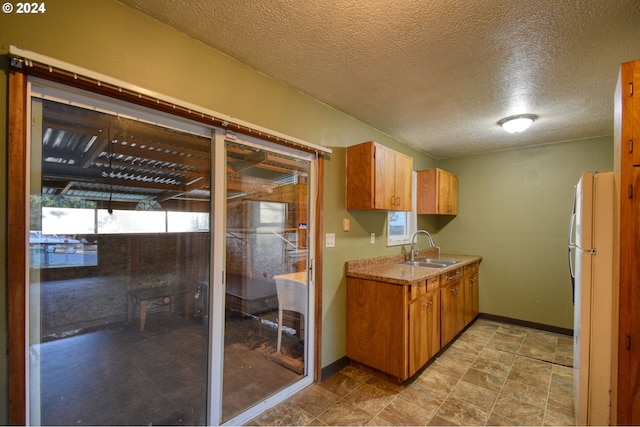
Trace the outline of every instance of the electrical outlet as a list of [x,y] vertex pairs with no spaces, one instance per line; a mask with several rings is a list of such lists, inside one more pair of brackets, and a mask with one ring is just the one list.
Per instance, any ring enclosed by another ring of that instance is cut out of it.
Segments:
[[371,239],[370,237],[371,244],[374,244],[375,242],[376,237],[375,233],[371,233]]

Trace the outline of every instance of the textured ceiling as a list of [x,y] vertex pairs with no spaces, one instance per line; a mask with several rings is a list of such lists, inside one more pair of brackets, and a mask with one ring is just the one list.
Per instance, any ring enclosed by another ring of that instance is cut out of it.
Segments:
[[[613,96],[620,63],[640,58],[640,0],[397,0],[182,0],[120,0],[128,5],[198,40],[407,144],[438,158],[450,157],[516,147],[613,134]],[[495,123],[503,117],[523,113],[537,114],[539,118],[526,132],[513,135],[505,132]]]

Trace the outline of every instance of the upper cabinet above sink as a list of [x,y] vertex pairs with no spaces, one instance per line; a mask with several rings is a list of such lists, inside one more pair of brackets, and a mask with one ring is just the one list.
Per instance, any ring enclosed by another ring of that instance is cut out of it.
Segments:
[[347,209],[359,209],[393,211],[412,211],[412,180],[413,158],[375,142],[370,141],[348,147],[346,165],[347,187],[346,201]]
[[458,211],[458,180],[457,176],[438,168],[423,170],[417,172],[417,214],[457,215]]

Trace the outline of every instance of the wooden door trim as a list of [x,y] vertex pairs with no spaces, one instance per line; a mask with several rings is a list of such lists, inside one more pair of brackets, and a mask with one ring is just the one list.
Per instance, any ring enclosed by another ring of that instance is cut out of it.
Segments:
[[634,216],[634,205],[637,201],[640,190],[634,180],[634,169],[633,154],[626,145],[633,138],[634,108],[638,108],[626,86],[633,81],[634,67],[640,67],[640,60],[622,64],[616,90],[614,116],[614,169],[620,173],[620,180],[618,194],[620,201],[619,226],[618,319],[617,337],[617,347],[614,351],[613,384],[611,408],[612,412],[611,417],[612,425],[628,425],[634,422],[632,412],[635,389],[640,381],[638,375],[640,362],[631,357],[632,349],[640,339],[634,327],[633,317],[639,303],[640,294],[637,290],[639,270],[636,262],[640,224]]
[[315,364],[313,377],[315,382],[321,382],[322,364],[321,352],[322,348],[322,307],[323,249],[323,231],[324,209],[323,210],[324,194],[324,160],[322,156],[318,156],[316,164],[317,168],[317,189],[315,219],[315,264],[314,269],[315,291],[314,336],[315,340],[314,345],[314,358]]
[[7,231],[8,242],[7,249],[7,300],[8,344],[8,422],[12,425],[24,425],[26,421],[26,320],[25,314],[26,302],[26,204],[26,175],[27,153],[26,125],[27,97],[27,76],[18,70],[11,69],[9,76],[9,103],[8,148]]

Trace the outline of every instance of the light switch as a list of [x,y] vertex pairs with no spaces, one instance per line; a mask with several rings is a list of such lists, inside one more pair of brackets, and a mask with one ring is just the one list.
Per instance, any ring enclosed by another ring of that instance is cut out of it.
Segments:
[[327,248],[331,247],[335,247],[335,234],[333,233],[327,233],[326,236],[326,246]]
[[349,218],[343,218],[343,231],[349,231],[350,227],[350,222]]
[[370,241],[372,245],[373,243],[374,245],[376,237],[375,233],[371,233]]

